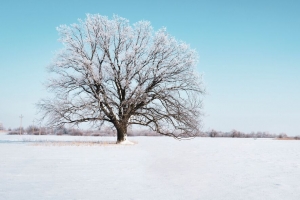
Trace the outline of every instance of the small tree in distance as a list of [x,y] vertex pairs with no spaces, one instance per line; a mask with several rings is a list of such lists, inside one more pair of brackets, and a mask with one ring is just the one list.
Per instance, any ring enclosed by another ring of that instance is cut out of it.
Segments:
[[200,78],[195,71],[197,59],[197,53],[184,42],[179,42],[168,34],[165,27],[154,33],[149,21],[140,21],[131,26],[127,19],[115,16],[111,20],[106,17],[97,14],[93,15],[88,14],[85,20],[79,20],[79,24],[61,25],[57,29],[60,34],[60,40],[65,48],[59,52],[49,69],[56,74],[48,83],[47,87],[55,94],[55,98],[42,100],[37,104],[43,114],[43,119],[47,117],[49,125],[56,126],[61,126],[68,123],[78,124],[84,122],[89,122],[99,127],[105,123],[113,124],[117,132],[117,143],[126,143],[127,137],[127,127],[132,124],[136,124],[149,127],[160,134],[177,138],[195,137],[199,132],[201,109],[201,98],[204,91]]

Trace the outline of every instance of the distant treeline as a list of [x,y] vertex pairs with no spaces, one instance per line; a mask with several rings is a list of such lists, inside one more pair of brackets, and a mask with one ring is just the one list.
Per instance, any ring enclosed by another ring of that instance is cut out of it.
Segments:
[[241,138],[286,138],[288,137],[287,134],[283,133],[278,134],[274,134],[267,132],[262,132],[258,131],[258,132],[245,133],[240,131],[234,130],[233,130],[229,132],[225,132],[213,130],[201,134],[202,137],[224,137]]
[[[64,128],[66,127],[58,128],[40,127],[34,126],[30,126],[25,129],[20,129],[18,128],[13,130],[9,130],[9,134],[14,135],[20,134],[35,135],[60,135],[83,136],[116,136],[116,131],[109,127],[105,127],[100,130],[84,130],[76,128]],[[217,137],[240,138],[288,138],[287,134],[283,133],[279,134],[274,134],[266,132],[257,132],[245,133],[240,131],[234,130],[227,132],[223,132],[214,130],[210,130],[212,131],[203,132],[198,135],[198,137]],[[148,130],[136,130],[128,129],[128,136],[163,136],[156,132]],[[296,136],[295,139],[300,139],[300,136]]]
[[[8,134],[13,135],[20,135],[18,134],[27,135],[62,135],[81,136],[116,136],[116,131],[109,127],[104,127],[100,130],[84,130],[76,128],[67,128],[63,127],[59,128],[39,127],[35,126],[30,126],[25,129],[23,127],[22,129],[18,128],[12,130],[8,129]],[[127,136],[161,136],[161,135],[153,131],[141,130],[137,130],[131,131],[133,130],[129,129],[127,134],[129,135]]]

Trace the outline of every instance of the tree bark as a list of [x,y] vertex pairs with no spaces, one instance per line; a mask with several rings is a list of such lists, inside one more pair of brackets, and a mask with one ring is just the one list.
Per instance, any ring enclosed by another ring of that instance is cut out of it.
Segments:
[[117,142],[115,143],[120,144],[134,144],[134,143],[129,141],[127,138],[127,124],[128,126],[127,121],[126,123],[122,123],[116,126],[117,132]]
[[117,128],[117,143],[121,143],[127,140],[127,129],[126,125],[122,125],[118,127]]

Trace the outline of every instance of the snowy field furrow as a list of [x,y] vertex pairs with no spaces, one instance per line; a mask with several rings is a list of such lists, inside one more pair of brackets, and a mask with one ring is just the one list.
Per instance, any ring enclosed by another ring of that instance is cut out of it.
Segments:
[[48,199],[148,199],[208,199],[234,200],[257,199],[300,200],[300,141],[282,141],[270,139],[208,138],[198,138],[186,141],[179,141],[165,137],[131,137],[130,140],[137,142],[137,145],[78,145],[70,145],[64,142],[62,146],[40,144],[51,141],[70,142],[74,141],[79,143],[85,141],[93,142],[102,141],[115,141],[117,138],[100,137],[46,136],[12,136],[0,134],[0,199],[10,200],[27,199],[33,200]]

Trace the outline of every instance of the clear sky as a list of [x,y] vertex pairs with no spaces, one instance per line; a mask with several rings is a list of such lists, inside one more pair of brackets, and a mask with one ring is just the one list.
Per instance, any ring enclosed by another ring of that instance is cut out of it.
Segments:
[[46,70],[46,66],[50,63],[56,51],[63,46],[57,41],[58,35],[56,27],[62,24],[76,23],[78,18],[84,19],[86,13],[105,15],[111,18],[115,14],[128,19],[133,23],[143,19],[151,22],[155,30],[164,26],[171,35],[178,39],[186,42],[199,53],[200,59],[197,70],[202,73],[208,94],[204,99],[204,130],[216,129],[222,131],[230,131],[234,129],[246,132],[257,131],[267,131],[271,133],[286,133],[290,135],[300,135],[300,1],[296,0],[227,0],[208,0],[204,1],[198,0],[150,0],[126,0],[103,1],[99,0],[46,0],[8,1],[0,0],[0,120],[6,128],[17,128],[20,122],[19,115],[24,114],[23,123],[25,127],[32,124],[33,119],[37,118],[35,104],[40,99],[50,95],[45,90],[43,84],[49,75]]

